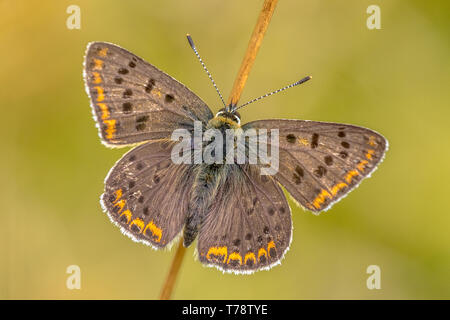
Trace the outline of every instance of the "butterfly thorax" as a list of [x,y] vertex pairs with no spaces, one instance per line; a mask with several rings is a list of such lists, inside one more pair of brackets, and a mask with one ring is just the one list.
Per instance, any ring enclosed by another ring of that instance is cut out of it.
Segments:
[[[240,120],[238,116],[232,113],[225,112],[221,113],[219,112],[216,116],[209,121],[206,126],[205,131],[212,130],[220,131],[219,132],[222,137],[223,145],[222,151],[223,159],[222,159],[225,164],[225,157],[228,151],[226,141],[229,134],[234,136],[239,134],[241,127],[239,123]],[[203,142],[203,148],[205,148],[213,142],[216,138],[213,138]],[[232,146],[235,148],[235,145]]]
[[223,114],[224,115],[219,115],[211,119],[208,123],[206,129],[217,129],[221,130],[232,129],[240,129],[240,124],[234,119],[239,119],[237,118],[233,118],[229,115]]

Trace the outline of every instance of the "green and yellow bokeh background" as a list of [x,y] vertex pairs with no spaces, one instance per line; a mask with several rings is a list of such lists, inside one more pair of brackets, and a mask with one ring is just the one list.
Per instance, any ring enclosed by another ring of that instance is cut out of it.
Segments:
[[[378,131],[388,138],[390,147],[385,160],[373,176],[330,211],[317,216],[293,206],[294,237],[291,247],[280,266],[248,276],[225,275],[194,260],[192,247],[187,251],[173,297],[182,299],[450,299],[450,164],[450,89],[450,35],[449,2],[411,0],[291,1],[279,2],[241,99],[245,101],[309,75],[314,79],[301,86],[249,106],[241,112],[243,122],[266,118],[290,118],[330,121],[361,125]],[[90,1],[84,0],[48,1],[0,0],[0,36],[1,138],[0,299],[157,299],[175,250],[157,252],[122,235],[101,210],[99,199],[107,172],[126,150],[105,148],[99,141],[82,78],[82,63],[86,44],[93,40],[113,42],[135,53],[176,78],[198,94],[216,112],[221,103],[185,38],[185,33],[191,33],[205,61],[225,96],[229,94],[263,1],[200,1]],[[81,7],[81,30],[66,29],[66,8],[73,3]],[[381,7],[381,30],[368,30],[366,7],[375,3]],[[381,290],[368,290],[366,268],[373,264],[381,267]],[[81,267],[81,290],[68,290],[66,268],[74,264]]]

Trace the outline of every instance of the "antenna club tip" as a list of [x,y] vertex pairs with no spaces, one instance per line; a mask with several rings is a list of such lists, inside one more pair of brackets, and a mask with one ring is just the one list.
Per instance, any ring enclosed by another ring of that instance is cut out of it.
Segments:
[[194,43],[190,34],[186,34],[187,39],[189,43],[192,48],[196,48],[195,47]]
[[308,75],[310,76],[307,76],[303,78],[294,84],[296,85],[301,84],[312,79],[312,76]]

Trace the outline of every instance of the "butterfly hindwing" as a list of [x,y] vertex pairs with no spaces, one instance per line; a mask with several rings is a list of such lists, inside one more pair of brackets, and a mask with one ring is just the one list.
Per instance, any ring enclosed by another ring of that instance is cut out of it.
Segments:
[[377,132],[361,127],[351,125],[313,121],[291,120],[261,120],[248,123],[243,128],[274,129],[279,129],[279,170],[273,177],[282,184],[294,199],[304,207],[314,212],[319,212],[330,208],[332,204],[339,200],[355,187],[376,168],[379,162],[383,159],[387,146],[387,140]]
[[123,232],[135,240],[143,242],[157,248],[163,248],[172,242],[181,231],[185,223],[191,187],[193,182],[192,165],[174,164],[171,159],[170,154],[174,142],[167,140],[144,143],[127,153],[117,162],[108,175],[105,182],[105,191],[102,197],[102,203],[112,221],[119,226]]
[[198,120],[205,124],[212,117],[212,113],[204,102],[185,86],[147,62],[119,46],[102,42],[93,42],[88,45],[84,65],[84,76],[87,92],[91,100],[91,104],[103,142],[108,145],[119,146],[145,141],[170,137],[173,130],[180,128],[193,130],[193,121]]
[[259,168],[254,166],[233,164],[226,166],[226,180],[217,191],[217,196],[201,226],[198,237],[197,252],[200,260],[203,264],[216,267],[224,272],[249,273],[263,269],[267,269],[276,264],[281,260],[290,244],[292,231],[291,211],[282,190],[278,184],[272,177],[260,175]]

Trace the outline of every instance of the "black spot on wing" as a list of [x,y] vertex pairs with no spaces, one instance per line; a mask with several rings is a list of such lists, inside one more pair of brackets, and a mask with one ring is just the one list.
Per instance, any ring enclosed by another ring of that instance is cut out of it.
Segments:
[[319,135],[316,133],[315,133],[312,135],[311,148],[314,149],[318,147],[318,143]]
[[293,134],[288,134],[286,137],[287,142],[290,143],[295,143],[296,139],[295,135]]
[[170,103],[174,101],[175,98],[174,97],[172,94],[166,94],[165,97],[165,101],[166,103]]
[[325,167],[321,166],[318,166],[316,170],[314,172],[315,175],[320,178],[324,176],[325,175],[327,171]]
[[153,88],[155,85],[155,80],[153,79],[149,79],[149,80],[145,88],[145,91],[148,93],[150,93]]
[[132,104],[129,102],[124,103],[122,105],[122,109],[123,113],[125,113],[126,114],[131,112],[132,110]]
[[123,94],[123,98],[125,98],[126,99],[131,97],[133,93],[131,89],[128,88],[124,90]]

